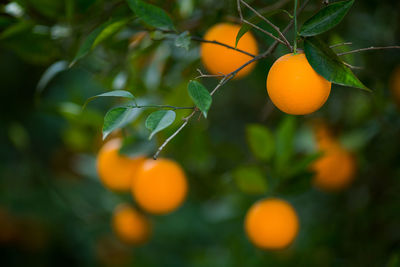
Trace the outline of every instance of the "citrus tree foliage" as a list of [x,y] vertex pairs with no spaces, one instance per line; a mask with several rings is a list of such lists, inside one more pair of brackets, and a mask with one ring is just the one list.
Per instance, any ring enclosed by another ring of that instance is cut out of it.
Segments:
[[[241,1],[230,0],[216,1],[188,0],[169,1],[121,0],[13,0],[0,3],[0,37],[2,96],[0,184],[0,245],[5,265],[60,265],[163,266],[398,266],[400,257],[399,174],[400,121],[394,95],[389,92],[391,74],[400,61],[399,49],[374,51],[381,47],[396,48],[399,43],[399,2],[394,0],[298,1],[281,0]],[[180,209],[170,215],[149,217],[154,226],[153,235],[148,244],[137,248],[123,246],[109,228],[113,208],[122,202],[132,202],[130,195],[110,192],[100,184],[96,171],[96,154],[105,139],[122,138],[121,154],[130,156],[169,157],[180,163],[185,170],[189,183],[188,199]],[[315,71],[333,84],[330,98],[321,110],[307,116],[290,116],[281,112],[268,100],[265,83],[269,68],[283,54],[303,51]],[[245,213],[254,202],[267,197],[278,197],[288,200],[299,214],[300,231],[294,243],[282,252],[264,252],[252,246],[242,230]],[[232,50],[249,30],[256,36],[260,54],[248,58],[257,64],[251,74],[242,79],[235,79],[236,72],[210,77],[201,62],[199,47],[208,28],[222,21],[240,24]],[[314,126],[316,121],[327,125],[337,142],[353,154],[357,165],[357,175],[352,185],[344,191],[333,193],[322,192],[313,186],[313,164],[324,155],[318,148]]]

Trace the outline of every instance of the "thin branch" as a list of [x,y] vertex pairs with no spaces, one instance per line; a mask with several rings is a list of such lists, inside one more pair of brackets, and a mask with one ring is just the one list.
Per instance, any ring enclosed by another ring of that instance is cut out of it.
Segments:
[[343,63],[343,64],[352,69],[363,69],[363,67],[355,66],[352,65],[348,63],[344,62]]
[[240,4],[241,0],[237,0],[237,8],[239,16],[241,21],[243,21],[243,17],[241,8]]
[[348,45],[352,45],[352,42],[341,42],[343,43],[339,43],[331,45],[330,48],[332,48]]
[[248,8],[256,15],[263,20],[268,24],[277,32],[280,37],[279,39],[284,41],[284,44],[288,47],[291,52],[292,50],[292,48],[289,42],[284,35],[280,30],[280,28],[274,24],[269,20],[263,16],[256,10],[244,1],[242,0],[239,1]]
[[243,50],[239,49],[229,45],[213,40],[206,40],[199,37],[193,36],[191,36],[191,39],[195,41],[207,43],[217,44],[218,45],[223,46],[230,49],[235,50],[242,53],[247,55],[251,57],[255,57],[256,56],[252,54]]
[[294,20],[293,18],[294,22],[294,37],[293,44],[294,42],[293,49],[294,54],[298,53],[297,52],[297,34],[298,36],[297,29],[297,11],[298,1],[296,0],[294,0]]
[[[248,65],[256,61],[266,57],[272,53],[275,50],[279,43],[278,41],[274,41],[266,51],[254,57],[250,60],[234,71],[226,75],[222,78],[218,84],[212,91],[209,95],[214,95],[218,90],[220,88],[226,83],[230,80],[241,70]],[[178,134],[185,128],[189,121],[195,114],[198,110],[196,107],[191,114],[187,117],[183,118],[184,122],[170,137],[166,139],[156,152],[153,157],[153,159],[157,159],[160,153],[169,142]],[[299,14],[303,10],[310,0],[305,0],[300,8],[298,9],[297,14]],[[293,19],[282,32],[285,33],[293,26]]]
[[[284,45],[288,45],[284,41],[279,38],[275,36],[271,33],[254,24],[250,22],[245,19],[242,19],[242,22],[249,25],[254,28],[260,31],[269,36],[280,43]],[[291,46],[289,49],[291,50]],[[290,47],[290,44],[289,45]]]
[[192,110],[196,108],[194,106],[190,107],[179,107],[168,105],[135,105],[130,107],[135,108],[155,108],[168,109],[179,110],[188,109]]
[[212,97],[216,91],[223,85],[228,81],[234,77],[235,76],[229,76],[230,74],[226,75],[225,76],[223,79],[222,78],[216,87],[214,88],[210,94]]
[[164,148],[179,132],[183,130],[183,129],[188,123],[190,119],[194,116],[197,111],[197,109],[195,109],[190,115],[184,118],[183,119],[184,123],[168,138],[167,138],[164,142],[158,149],[154,155],[153,158],[155,160],[157,159],[160,153]]
[[219,74],[203,74],[201,70],[199,69],[196,70],[198,71],[200,75],[196,77],[195,78],[195,79],[202,78],[209,78],[211,77],[216,78],[225,77],[225,75],[223,73]]
[[392,49],[400,49],[400,46],[394,46],[378,47],[374,47],[373,46],[366,48],[362,48],[349,51],[336,54],[339,56],[349,54],[365,51],[373,50],[377,50]]

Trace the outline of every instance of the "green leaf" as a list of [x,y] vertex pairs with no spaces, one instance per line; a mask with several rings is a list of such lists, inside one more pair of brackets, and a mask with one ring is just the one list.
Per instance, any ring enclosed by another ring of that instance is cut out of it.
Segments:
[[320,34],[329,30],[336,26],[342,20],[349,10],[353,4],[354,0],[348,1],[342,1],[333,3],[325,7],[312,17],[306,21],[303,25],[300,30],[300,35],[305,36],[314,36]]
[[233,173],[234,180],[240,190],[246,193],[251,194],[263,194],[267,191],[268,187],[266,180],[266,178],[263,173],[259,168],[251,166],[243,166],[236,169]]
[[279,126],[277,131],[276,142],[276,167],[279,173],[281,172],[289,167],[289,160],[291,159],[293,152],[293,145],[295,128],[295,120],[293,116],[286,116]]
[[125,26],[129,19],[114,19],[103,24],[98,27],[90,33],[80,47],[75,57],[71,63],[70,66],[74,65],[75,63],[86,55],[100,43],[118,31],[124,26]]
[[103,128],[102,133],[103,131],[103,140],[112,132],[117,129],[121,128],[125,126],[137,118],[141,111],[140,109],[136,109],[132,107],[117,107],[109,110],[106,114],[104,118]]
[[147,24],[153,27],[165,30],[176,30],[171,19],[166,12],[162,9],[153,5],[144,2],[140,0],[127,0],[129,6],[132,11],[141,19]]
[[96,37],[95,41],[93,42],[92,49],[105,40],[117,32],[125,26],[130,19],[123,19],[113,22],[103,29],[100,34]]
[[193,80],[189,82],[188,87],[188,91],[189,95],[195,104],[202,112],[205,118],[207,117],[207,114],[210,107],[212,103],[212,98],[210,94],[206,88],[200,83]]
[[164,129],[169,126],[174,122],[176,115],[174,111],[170,110],[160,110],[152,113],[148,116],[145,122],[145,127],[151,131],[149,138],[150,139],[158,132]]
[[[246,23],[244,23],[241,27],[236,36],[235,47],[236,48],[239,41],[245,33],[246,33],[253,27]],[[287,11],[282,9],[279,9],[275,10],[262,13],[260,14],[263,15],[264,17],[268,17],[271,16],[280,12],[287,12]],[[263,20],[259,17],[255,15],[249,19],[247,20],[250,22],[257,25],[258,23],[262,21]],[[291,16],[290,13],[289,16]]]
[[272,134],[267,127],[261,125],[254,124],[246,126],[246,136],[248,144],[254,156],[261,160],[268,161],[272,156],[275,150],[275,145],[274,138]]
[[187,50],[189,50],[189,48],[191,40],[190,36],[188,31],[185,31],[177,36],[175,40],[175,46],[180,47],[182,47],[186,49]]
[[305,38],[304,48],[305,54],[309,63],[315,71],[329,81],[336,84],[358,88],[370,91],[354,74],[351,69],[344,65],[341,59],[336,55],[332,49],[318,38],[316,37]]
[[83,110],[89,102],[100,97],[121,97],[130,99],[134,100],[135,98],[130,92],[123,90],[116,90],[112,91],[101,94],[88,98],[84,104],[82,108]]

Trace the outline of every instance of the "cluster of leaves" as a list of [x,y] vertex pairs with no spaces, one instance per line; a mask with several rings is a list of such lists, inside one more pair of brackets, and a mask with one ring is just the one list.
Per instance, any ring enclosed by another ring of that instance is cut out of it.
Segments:
[[[370,91],[354,74],[349,67],[344,64],[344,63],[330,47],[317,36],[330,30],[339,24],[348,12],[354,3],[354,0],[348,0],[346,1],[341,1],[330,4],[323,8],[305,22],[302,26],[298,34],[304,39],[304,51],[309,62],[315,71],[329,81],[333,83],[345,86],[354,87]],[[236,37],[236,46],[240,39],[252,27],[248,24],[244,24],[239,31]],[[277,9],[279,10],[269,11],[261,15],[268,17],[284,10]],[[253,16],[249,21],[255,24],[260,22],[261,20],[260,16]]]
[[[389,95],[386,81],[394,65],[398,63],[398,53],[368,53],[361,57],[343,57],[352,64],[364,63],[368,68],[360,73],[377,92],[373,96],[350,90],[334,90],[324,108],[310,116],[292,117],[271,108],[267,119],[263,118],[266,93],[264,86],[266,72],[274,57],[268,57],[257,65],[249,79],[232,81],[220,97],[212,99],[213,112],[207,112],[207,120],[201,120],[185,130],[171,144],[168,154],[184,166],[190,180],[190,195],[184,206],[172,215],[155,218],[155,238],[143,248],[124,249],[121,256],[108,246],[98,251],[98,241],[113,239],[109,223],[110,215],[117,204],[131,198],[107,191],[101,186],[95,170],[95,155],[102,143],[99,133],[103,123],[104,111],[111,106],[107,96],[92,103],[82,112],[82,103],[91,96],[110,91],[109,96],[123,99],[115,109],[124,111],[117,121],[132,121],[121,131],[124,141],[121,153],[133,155],[137,152],[155,152],[155,136],[149,142],[145,120],[153,110],[177,112],[173,125],[156,134],[162,137],[168,136],[179,126],[181,113],[186,116],[195,109],[179,111],[159,104],[147,109],[138,107],[162,102],[191,107],[192,103],[199,109],[208,105],[208,96],[201,100],[190,95],[203,95],[194,85],[192,93],[187,89],[198,65],[196,46],[190,43],[190,34],[199,34],[213,24],[238,15],[234,1],[213,1],[191,0],[168,2],[154,0],[141,2],[167,7],[178,31],[164,26],[154,27],[129,9],[128,1],[114,0],[15,0],[25,12],[21,17],[0,15],[2,96],[0,167],[0,227],[7,237],[10,228],[3,224],[1,213],[5,208],[21,218],[32,216],[45,223],[46,247],[34,252],[1,241],[3,265],[59,265],[61,261],[86,266],[99,265],[98,253],[110,261],[133,255],[132,263],[142,266],[172,265],[177,266],[301,266],[357,265],[399,266],[398,232],[399,218],[399,141],[400,125],[398,111]],[[311,149],[308,121],[317,116],[334,126],[334,132],[340,133],[340,141],[354,152],[359,166],[359,175],[350,189],[338,194],[322,194],[310,186],[307,158],[318,157]],[[243,217],[251,204],[264,195],[277,194],[291,202],[299,213],[301,224],[299,237],[287,253],[263,253],[250,245],[243,232]],[[349,36],[360,46],[398,41],[395,26],[397,0],[380,1],[367,0],[354,2],[357,6],[338,30],[323,33],[322,40],[334,44],[343,42],[342,37]],[[94,31],[106,21],[112,22],[84,50],[80,48]],[[321,1],[311,1],[300,17],[308,18],[321,5]],[[29,240],[39,240],[35,230],[28,225],[22,234]],[[260,32],[253,31],[263,48],[272,41]],[[274,19],[277,25],[285,25],[288,19],[283,10]],[[248,1],[263,9],[262,4],[281,2],[288,6],[294,1]],[[187,3],[192,3],[191,11],[184,16],[180,9]],[[201,81],[208,90],[217,82],[213,79]],[[286,47],[278,46],[275,56],[287,52]],[[86,51],[69,69],[78,51]],[[40,98],[33,98],[39,78]],[[302,35],[299,27],[300,42],[315,37]],[[148,123],[152,130],[163,123]],[[346,47],[332,49],[342,52]],[[103,263],[115,267],[118,263]],[[268,29],[266,23],[259,26]]]
[[299,32],[300,36],[304,37],[304,49],[307,59],[314,70],[330,82],[341,85],[359,88],[369,91],[369,90],[354,74],[348,66],[346,66],[333,50],[317,36],[335,27],[345,16],[355,1],[353,0],[347,1],[335,2],[320,10],[319,12],[304,23]]
[[[247,143],[257,164],[247,164],[240,166],[233,171],[233,176],[238,187],[244,192],[250,194],[264,194],[291,193],[293,189],[300,190],[310,185],[310,179],[313,174],[309,167],[312,162],[322,155],[315,150],[315,143],[313,135],[309,130],[300,130],[294,117],[286,116],[280,123],[274,132],[265,126],[260,124],[250,124],[246,126],[246,137]],[[296,133],[303,132],[303,140],[296,140]],[[295,143],[302,143],[303,148],[300,150],[295,148]],[[264,176],[268,173],[268,177]],[[291,168],[286,167],[291,165]]]
[[[323,8],[303,24],[298,34],[304,42],[304,51],[311,66],[321,75],[331,82],[336,84],[369,90],[354,74],[351,70],[327,44],[317,36],[328,31],[340,23],[355,1],[353,0],[332,3]],[[138,17],[149,26],[168,31],[177,32],[170,17],[161,9],[157,7],[143,2],[139,0],[128,0],[129,6]],[[87,38],[79,50],[72,64],[81,58],[102,41],[123,27],[130,20],[126,19],[120,19],[107,22],[94,30]],[[113,131],[123,127],[128,124],[135,118],[136,109],[141,107],[136,104],[114,108],[108,111],[104,119],[103,134],[103,138]],[[174,122],[176,116],[173,106],[171,110],[160,110],[150,114],[146,120],[145,125],[151,132],[150,137],[169,126]],[[195,108],[200,110],[205,118],[211,105],[212,99],[207,89],[197,81],[189,81],[188,88],[189,95],[195,104]],[[175,46],[188,48],[190,42],[190,36],[188,32],[175,35]],[[127,92],[118,91],[99,95],[102,96],[122,96],[134,100],[133,96]],[[236,46],[240,39],[250,28],[249,24],[244,24],[241,28],[236,37]],[[278,9],[279,10],[270,11],[262,15],[270,16],[280,12],[286,12],[290,18],[294,18],[286,11]],[[257,15],[249,20],[257,24],[261,20]]]
[[[171,110],[166,110],[164,109],[153,112],[148,116],[145,122],[145,126],[150,132],[149,140],[157,133],[171,125],[175,121],[176,115],[175,110],[180,108],[179,107],[167,106],[142,106],[138,105],[134,97],[130,92],[122,90],[115,90],[110,92],[105,93],[89,98],[84,107],[90,101],[100,97],[122,97],[131,100],[129,105],[119,107],[115,107],[109,110],[104,117],[103,132],[103,140],[112,132],[117,129],[122,128],[132,122],[138,116],[137,109],[151,107],[173,109]],[[211,105],[212,101],[211,95],[203,85],[196,81],[190,81],[187,89],[190,97],[196,106],[202,113],[205,118],[207,117],[207,113]],[[189,107],[186,109],[194,109],[194,107]]]

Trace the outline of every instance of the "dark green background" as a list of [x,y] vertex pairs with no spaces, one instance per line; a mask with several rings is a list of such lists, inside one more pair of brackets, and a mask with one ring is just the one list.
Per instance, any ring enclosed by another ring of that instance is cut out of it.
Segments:
[[[153,30],[135,19],[72,67],[57,74],[40,90],[36,87],[46,69],[55,62],[72,60],[84,38],[97,26],[113,17],[126,17],[134,15],[123,0],[20,0],[0,2],[0,93],[0,266],[95,266],[99,265],[168,266],[400,266],[400,122],[399,111],[389,89],[390,74],[400,63],[400,50],[371,51],[344,57],[350,64],[364,67],[354,72],[374,93],[334,85],[329,99],[319,112],[306,116],[287,116],[267,103],[265,84],[268,68],[276,58],[288,52],[285,47],[279,46],[274,55],[259,62],[251,75],[241,80],[231,81],[214,96],[208,119],[195,119],[166,148],[162,155],[172,158],[181,164],[187,173],[190,186],[189,198],[177,212],[164,216],[151,216],[155,234],[147,245],[137,248],[123,246],[115,238],[110,227],[110,219],[115,206],[123,202],[134,203],[129,195],[119,195],[106,190],[99,182],[95,168],[95,155],[101,145],[102,118],[108,109],[124,102],[116,99],[98,99],[81,112],[81,106],[88,97],[115,89],[129,90],[143,103],[185,106],[192,104],[186,90],[188,81],[197,76],[196,68],[202,68],[199,58],[197,42],[191,42],[189,51],[175,46],[172,38],[156,40]],[[313,188],[306,165],[296,174],[291,173],[295,165],[315,153],[310,124],[316,117],[330,124],[342,143],[355,153],[358,165],[357,179],[349,189],[339,193],[325,193]],[[400,3],[396,0],[358,0],[340,25],[321,37],[330,44],[351,40],[353,48],[400,44]],[[272,195],[286,199],[296,208],[300,218],[300,232],[294,244],[284,251],[264,252],[252,247],[243,232],[243,220],[247,210],[256,200]],[[194,36],[200,36],[214,23],[237,20],[236,1],[180,0],[176,1],[150,1],[168,12],[179,32],[187,30]],[[276,139],[279,152],[267,161],[261,161],[252,155],[245,137],[246,127],[251,124],[261,124],[269,128]],[[261,194],[248,194],[237,187],[235,175],[237,168],[250,167],[261,171],[267,185],[267,191]],[[140,140],[148,134],[143,122],[150,110],[146,110],[124,130],[123,135]],[[155,137],[159,145],[181,124],[185,111],[177,111],[177,121]],[[299,18],[300,25],[321,7],[321,1],[312,0]],[[143,29],[150,33],[138,46],[129,49],[129,38]],[[12,2],[18,3],[24,12],[19,16],[8,15],[6,8]],[[254,30],[261,52],[273,41]],[[290,21],[283,12],[270,19],[282,28]],[[259,10],[277,1],[248,1]],[[215,79],[201,80],[210,91],[217,84]],[[115,85],[117,75],[127,77],[122,87]],[[284,8],[292,13],[293,1],[286,1]]]

